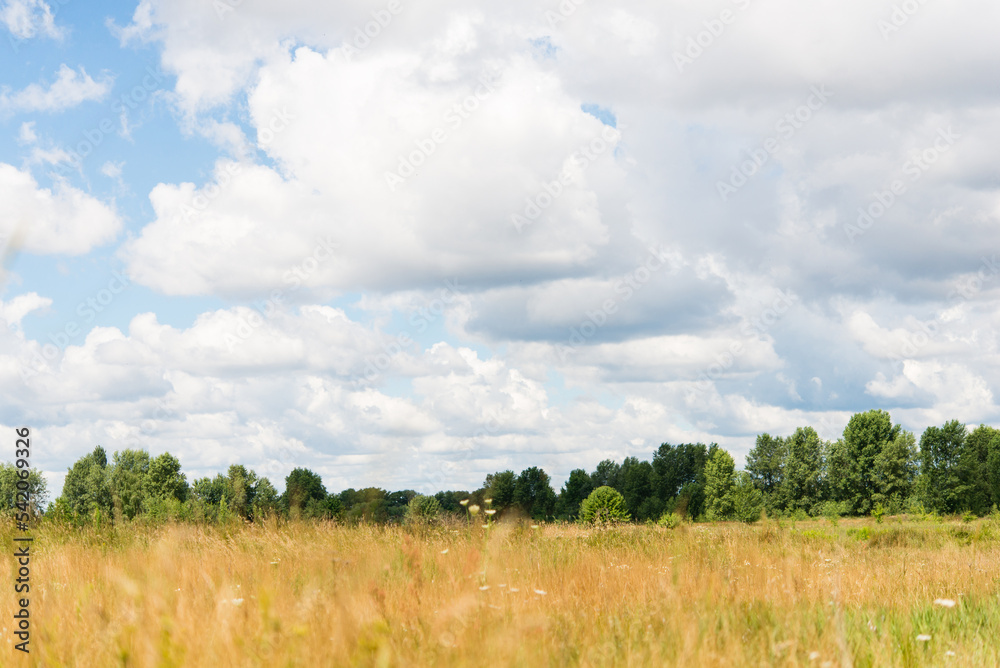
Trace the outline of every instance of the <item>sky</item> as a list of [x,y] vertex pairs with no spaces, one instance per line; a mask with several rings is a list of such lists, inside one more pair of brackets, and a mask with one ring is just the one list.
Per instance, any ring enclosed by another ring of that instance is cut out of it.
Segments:
[[541,466],[559,486],[572,470],[631,455],[647,460],[661,443],[717,442],[741,461],[762,432],[784,436],[805,425],[835,440],[853,413],[879,408],[915,434],[949,420],[997,425],[1000,177],[994,151],[1000,140],[998,3],[927,0],[566,0],[450,1],[190,0],[123,2],[0,0],[0,428],[13,452],[16,426],[33,429],[33,460],[58,495],[67,467],[96,446],[174,453],[191,480],[242,462],[281,488],[296,466],[319,472],[330,491],[369,486],[425,492],[479,488],[487,472]]

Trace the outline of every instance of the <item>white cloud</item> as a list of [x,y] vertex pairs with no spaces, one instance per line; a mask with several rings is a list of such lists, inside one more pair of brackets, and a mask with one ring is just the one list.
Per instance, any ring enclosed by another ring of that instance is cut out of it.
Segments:
[[36,293],[33,292],[17,296],[6,302],[0,302],[0,319],[5,323],[7,327],[18,327],[24,316],[33,311],[45,308],[52,304],[52,299],[45,297],[41,297]]
[[14,37],[21,39],[28,39],[41,35],[56,39],[62,39],[65,31],[54,24],[54,13],[48,4],[42,0],[6,0],[0,8],[0,21],[4,24]]
[[58,183],[55,190],[39,187],[30,173],[0,162],[0,234],[6,237],[23,236],[22,250],[37,254],[54,254],[79,255],[114,239],[121,229],[121,221],[113,207],[65,183]]
[[22,144],[31,144],[37,141],[37,136],[34,130],[35,122],[31,121],[29,122],[24,122],[21,124],[18,136],[18,142]]
[[[721,8],[677,1],[586,2],[552,25],[542,5],[523,0],[474,8],[445,0],[405,8],[348,58],[343,50],[372,19],[372,3],[241,3],[230,11],[196,0],[143,0],[118,38],[155,44],[176,85],[171,95],[182,130],[199,132],[222,152],[208,183],[162,181],[149,192],[152,216],[118,251],[136,281],[163,294],[245,298],[280,293],[284,306],[258,326],[252,309],[237,307],[202,314],[187,330],[161,324],[153,313],[133,318],[128,334],[102,329],[52,363],[51,378],[32,380],[23,396],[40,398],[49,414],[65,409],[85,438],[183,445],[182,461],[202,470],[238,460],[283,471],[282,443],[336,488],[348,484],[468,486],[498,467],[539,464],[556,473],[633,453],[646,458],[660,441],[716,441],[742,455],[760,431],[785,434],[808,423],[835,439],[853,411],[882,406],[913,430],[948,419],[1000,419],[991,389],[1000,383],[998,281],[990,273],[975,287],[983,253],[994,253],[1000,204],[991,147],[1000,139],[1000,103],[991,75],[1000,63],[993,33],[1000,5],[977,0],[962,7],[928,3],[891,35],[879,31],[892,6],[857,2],[722,3],[737,17],[679,72],[675,62]],[[368,381],[369,364],[393,343],[379,328],[426,308],[445,277],[467,287],[446,309],[418,347],[402,348]],[[584,106],[595,105],[622,131],[585,168],[570,156],[607,130]],[[313,303],[358,292],[357,304],[377,325],[352,321],[344,310]],[[669,248],[670,268],[637,274],[649,247]],[[557,348],[595,317],[600,321],[568,357]],[[415,173],[389,188],[385,178],[412,155]],[[884,209],[853,238],[846,227],[880,206]],[[510,219],[532,205],[539,214],[519,232]],[[31,162],[58,162],[64,156],[32,146]],[[778,289],[795,296],[794,304],[778,313],[773,300]],[[479,77],[493,69],[503,73],[484,96]],[[773,138],[780,145],[757,170],[752,163]],[[138,432],[161,403],[174,413]],[[558,197],[545,192],[563,172],[570,177]],[[70,453],[69,429],[52,435]],[[626,300],[619,281],[639,281]],[[894,180],[906,186],[885,205]],[[609,298],[616,309],[592,318]],[[229,346],[241,327],[252,335]],[[438,126],[447,139],[427,143]],[[719,182],[736,188],[723,200]]]
[[97,82],[81,68],[77,71],[62,63],[57,74],[57,79],[48,86],[34,83],[19,91],[12,93],[5,89],[0,95],[0,110],[8,113],[42,111],[60,111],[74,107],[84,102],[102,99],[110,90],[113,83],[111,77],[106,76]]

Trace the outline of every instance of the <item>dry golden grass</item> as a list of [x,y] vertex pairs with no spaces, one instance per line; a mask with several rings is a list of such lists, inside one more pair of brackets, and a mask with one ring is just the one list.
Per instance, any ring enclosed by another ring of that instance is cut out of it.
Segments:
[[[970,525],[861,520],[780,525],[685,525],[675,530],[635,526],[605,530],[549,525],[534,530],[526,525],[414,528],[289,523],[227,528],[189,526],[73,531],[50,526],[37,529],[32,562],[32,653],[27,660],[10,645],[0,651],[3,665],[84,666],[436,666],[760,666],[823,666],[1000,665],[1000,525],[984,519]],[[2,599],[4,638],[10,644],[14,596],[11,585]],[[13,583],[13,558],[7,557],[5,575]],[[958,602],[951,608],[933,604],[939,598]]]

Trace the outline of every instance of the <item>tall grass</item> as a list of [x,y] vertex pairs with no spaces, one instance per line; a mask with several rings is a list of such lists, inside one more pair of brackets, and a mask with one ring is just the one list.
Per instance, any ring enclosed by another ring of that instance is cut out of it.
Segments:
[[[636,526],[589,530],[574,526],[512,524],[411,527],[286,522],[220,527],[187,524],[74,530],[49,525],[36,530],[32,568],[32,653],[26,662],[10,645],[14,597],[12,585],[1,599],[6,648],[0,649],[0,664],[52,666],[506,666],[614,666],[708,665],[829,666],[1000,665],[1000,527],[987,519],[968,524],[899,522],[889,519],[880,526],[866,520],[746,525],[682,525],[676,529]],[[3,573],[13,583],[13,558],[5,558]],[[935,605],[935,599],[954,599],[955,607]]]

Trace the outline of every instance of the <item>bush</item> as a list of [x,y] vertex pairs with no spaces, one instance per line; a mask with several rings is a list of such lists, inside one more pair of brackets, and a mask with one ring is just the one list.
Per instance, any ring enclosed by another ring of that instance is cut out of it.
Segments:
[[671,512],[671,513],[664,512],[657,522],[659,526],[673,529],[680,525],[682,518],[676,513]]
[[407,507],[406,517],[409,522],[427,523],[435,520],[441,512],[440,502],[435,497],[422,495],[418,494],[411,499]]
[[625,501],[621,494],[616,490],[608,486],[603,486],[596,489],[581,503],[580,512],[580,521],[591,523],[604,523],[625,522],[630,520],[630,515],[627,511]]

